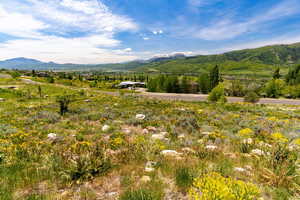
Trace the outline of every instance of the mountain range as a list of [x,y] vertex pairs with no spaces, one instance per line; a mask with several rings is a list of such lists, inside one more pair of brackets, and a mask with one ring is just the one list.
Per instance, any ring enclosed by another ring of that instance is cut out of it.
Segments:
[[140,60],[123,63],[113,64],[81,65],[83,64],[59,64],[52,62],[42,62],[37,60],[25,58],[17,58],[1,61],[0,62],[0,68],[15,69],[24,69],[29,70],[33,69],[38,70],[92,70],[115,71],[127,71],[150,72],[186,73],[196,73],[207,72],[209,68],[215,65],[219,65],[223,73],[232,74],[244,74],[255,73],[263,75],[266,75],[279,66],[285,73],[290,65],[300,64],[300,43],[294,43],[296,44],[284,45],[275,45],[252,49],[233,51],[221,54],[212,55],[186,56],[182,54],[177,54],[169,56],[157,57],[147,60]]

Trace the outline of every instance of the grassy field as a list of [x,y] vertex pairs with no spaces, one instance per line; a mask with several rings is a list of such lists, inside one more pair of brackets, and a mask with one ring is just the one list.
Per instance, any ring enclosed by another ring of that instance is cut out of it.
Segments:
[[[245,104],[221,104],[174,102],[153,100],[124,95],[116,96],[105,95],[90,89],[83,89],[75,84],[69,87],[43,83],[39,92],[38,85],[25,84],[20,81],[4,77],[0,82],[0,86],[11,85],[18,85],[18,89],[0,89],[0,125],[0,199],[6,200],[75,199],[135,200],[184,199],[229,200],[276,199],[280,200],[300,198],[299,159],[300,139],[300,107]],[[67,95],[74,94],[74,100],[70,105],[69,110],[63,117],[59,113],[59,105],[56,101],[58,95]]]

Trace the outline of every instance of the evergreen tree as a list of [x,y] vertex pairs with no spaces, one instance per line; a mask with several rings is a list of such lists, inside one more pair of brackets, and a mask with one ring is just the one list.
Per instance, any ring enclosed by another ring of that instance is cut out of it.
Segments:
[[201,74],[198,80],[199,87],[199,91],[204,94],[207,94],[209,92],[210,88],[210,82],[209,75],[205,73]]
[[181,81],[180,90],[181,88],[181,93],[189,93],[189,82],[186,76],[183,76]]
[[273,79],[279,79],[281,77],[280,72],[280,68],[279,67],[277,68],[276,69],[273,74]]
[[216,66],[211,69],[210,72],[210,77],[209,75],[210,81],[210,91],[214,88],[219,84],[220,80],[219,68],[217,64]]

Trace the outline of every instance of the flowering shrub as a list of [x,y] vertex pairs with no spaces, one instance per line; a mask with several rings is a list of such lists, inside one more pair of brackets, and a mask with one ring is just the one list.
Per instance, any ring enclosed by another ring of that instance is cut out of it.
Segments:
[[284,143],[288,142],[288,140],[283,134],[279,133],[274,133],[271,135],[271,139],[275,142]]
[[253,130],[249,128],[245,128],[245,129],[240,130],[238,133],[239,136],[245,138],[251,138],[249,137],[253,136],[254,132]]
[[259,198],[260,193],[258,188],[254,184],[248,183],[230,178],[223,178],[220,174],[216,173],[211,173],[196,179],[195,178],[193,186],[189,191],[189,195],[192,200],[212,200],[216,199],[221,200],[254,200]]

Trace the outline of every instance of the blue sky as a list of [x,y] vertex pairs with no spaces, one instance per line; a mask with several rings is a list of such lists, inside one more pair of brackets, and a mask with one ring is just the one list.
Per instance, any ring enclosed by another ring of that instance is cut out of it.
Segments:
[[61,63],[110,63],[123,62],[138,59],[146,59],[154,56],[169,55],[180,52],[190,55],[222,53],[228,51],[274,44],[284,44],[300,42],[300,5],[299,0],[158,0],[15,0],[0,0],[0,60],[18,57],[25,57]]

